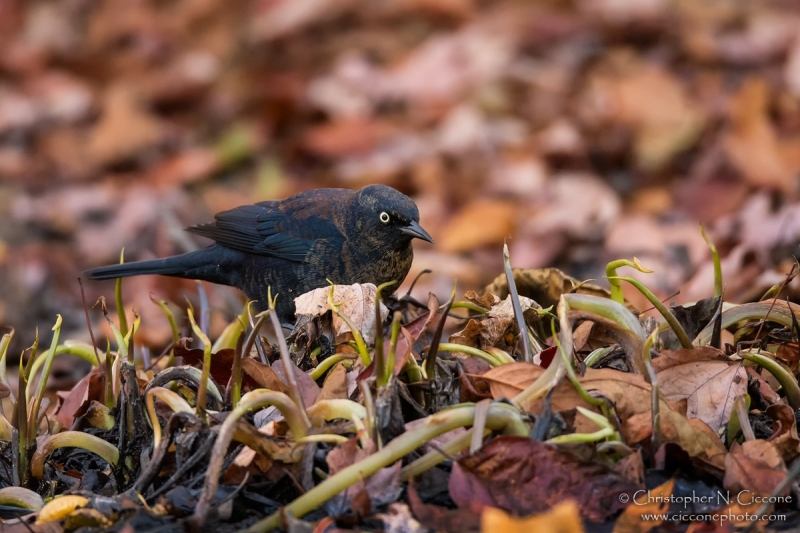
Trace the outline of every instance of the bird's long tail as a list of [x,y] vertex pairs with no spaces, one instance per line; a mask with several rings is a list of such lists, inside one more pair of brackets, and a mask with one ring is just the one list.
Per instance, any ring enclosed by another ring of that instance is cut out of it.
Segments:
[[205,248],[197,251],[181,255],[158,259],[111,265],[92,269],[85,272],[89,279],[98,280],[103,280],[142,275],[149,275],[154,274],[188,278],[203,279],[201,272],[208,264],[205,258]]

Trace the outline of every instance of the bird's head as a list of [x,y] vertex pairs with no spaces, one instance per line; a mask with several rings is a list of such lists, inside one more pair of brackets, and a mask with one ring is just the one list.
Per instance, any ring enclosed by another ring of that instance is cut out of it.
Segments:
[[432,237],[419,225],[419,211],[416,205],[409,197],[390,187],[383,185],[369,185],[359,190],[354,199],[355,207],[353,211],[356,226],[359,230],[359,234],[367,245],[379,247],[399,247],[406,246],[412,239],[417,238],[433,243]]

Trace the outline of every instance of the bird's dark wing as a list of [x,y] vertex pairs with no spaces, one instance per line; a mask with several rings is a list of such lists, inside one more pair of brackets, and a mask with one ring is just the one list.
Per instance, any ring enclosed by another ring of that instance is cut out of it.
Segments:
[[190,227],[187,231],[209,238],[224,246],[244,252],[271,256],[298,262],[306,261],[318,240],[344,240],[332,218],[336,198],[325,197],[312,190],[283,201],[269,201],[240,207],[217,214],[214,222]]

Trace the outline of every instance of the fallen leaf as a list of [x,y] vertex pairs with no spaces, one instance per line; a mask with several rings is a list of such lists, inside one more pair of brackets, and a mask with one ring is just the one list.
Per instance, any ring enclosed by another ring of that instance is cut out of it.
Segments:
[[88,406],[93,400],[98,401],[103,401],[103,395],[104,391],[102,386],[103,380],[101,371],[95,367],[70,390],[63,399],[59,407],[55,417],[62,428],[69,429],[72,425],[77,413],[85,406]]
[[649,170],[658,170],[671,160],[674,155],[692,145],[701,133],[705,122],[704,115],[690,98],[680,81],[669,71],[661,67],[634,60],[610,65],[605,65],[589,78],[588,88],[583,100],[583,113],[586,120],[598,127],[604,124],[619,124],[632,128],[635,136],[634,149],[639,166]]
[[[339,312],[346,316],[362,335],[366,343],[371,344],[375,339],[375,298],[377,287],[373,284],[354,284],[352,285],[334,285],[332,300],[335,304],[341,304],[338,308]],[[331,291],[331,287],[323,287],[306,293],[295,298],[296,316],[304,315],[314,317],[323,315],[330,311],[328,300]],[[346,322],[334,314],[333,325],[337,337],[351,331]],[[388,309],[381,303],[381,316],[383,322],[388,315]]]
[[[579,380],[587,391],[597,391],[614,405],[621,424],[622,435],[625,442],[630,445],[642,443],[652,435],[651,387],[641,375],[609,369],[598,369],[588,368],[585,375]],[[717,434],[705,423],[698,419],[689,419],[680,411],[675,403],[662,400],[659,404],[661,438],[663,442],[676,442],[693,457],[701,458],[721,466],[727,450]],[[552,399],[552,411],[557,412],[567,411],[579,406],[589,409],[594,409],[581,398],[569,380],[561,380],[554,389]],[[595,432],[597,427],[580,415],[575,421],[575,432]],[[543,400],[540,399],[521,407],[535,414],[540,412]],[[506,387],[512,387],[512,383],[506,382]],[[514,392],[509,389],[507,393]]]
[[744,367],[738,362],[731,361],[720,352],[710,347],[664,351],[652,363],[658,377],[659,389],[667,400],[678,401],[687,399],[687,417],[701,419],[715,430],[727,423],[735,398],[747,392],[747,376]]
[[393,503],[389,505],[388,512],[376,514],[375,517],[383,521],[384,525],[384,531],[387,533],[427,533],[428,529],[424,527],[413,517],[409,508],[405,503]]
[[645,488],[645,467],[641,448],[619,460],[613,469],[622,475],[627,479],[641,488]]
[[501,365],[491,369],[480,376],[474,375],[469,376],[473,383],[482,382],[488,384],[491,394],[494,399],[499,399],[503,398],[510,399],[514,397],[531,384],[544,372],[544,368],[527,362],[516,362]]
[[773,433],[767,440],[776,447],[785,463],[787,464],[794,460],[800,453],[800,438],[798,438],[797,425],[794,410],[787,405],[775,403],[767,408],[766,414],[772,418],[773,424]]
[[437,505],[427,504],[422,501],[418,493],[414,482],[409,482],[408,489],[408,497],[411,508],[416,518],[424,525],[432,530],[453,533],[477,533],[480,529],[480,514],[467,509],[452,509]]
[[664,521],[660,516],[667,512],[670,506],[669,498],[672,494],[675,480],[671,479],[665,483],[653,489],[646,491],[638,491],[628,495],[631,502],[616,521],[614,525],[613,533],[646,533],[660,526]]
[[[484,316],[470,319],[465,328],[450,335],[449,342],[483,349],[496,348],[506,351],[513,351],[516,345],[517,337],[512,330],[516,327],[516,320],[510,295],[503,300],[495,303]],[[526,323],[534,322],[540,318],[536,310],[541,308],[538,304],[529,298],[520,295],[519,301]],[[466,357],[468,354],[455,354],[459,357]]]
[[134,157],[144,150],[155,146],[159,140],[161,127],[157,119],[146,111],[130,88],[118,83],[107,90],[104,100],[102,117],[90,134],[87,147],[89,157],[99,165],[105,165]]
[[286,384],[271,367],[249,357],[243,357],[241,362],[244,382],[246,377],[254,382],[254,388],[263,388],[288,393],[288,388]]
[[453,253],[466,251],[485,245],[500,243],[514,232],[516,216],[516,205],[512,202],[493,199],[478,199],[468,204],[450,219],[441,231],[441,235],[436,237],[437,245],[443,251]]
[[[296,365],[292,364],[292,368],[293,374],[296,380],[305,406],[308,407],[315,403],[320,393],[320,388],[312,378],[305,372],[299,369]],[[282,360],[280,359],[272,363],[272,369],[282,383],[287,384],[288,382]]]
[[282,0],[275,2],[259,3],[253,4],[259,9],[254,9],[249,19],[250,31],[251,35],[259,40],[268,41],[288,35],[300,30],[316,22],[332,18],[351,8],[356,4],[353,0]]
[[787,192],[795,189],[795,177],[782,159],[779,150],[777,136],[768,116],[768,104],[769,100],[768,87],[762,79],[753,77],[746,80],[731,104],[731,120],[732,126],[725,138],[724,144],[726,153],[733,163],[751,185],[774,188]]
[[[372,509],[396,501],[402,492],[403,487],[400,481],[400,472],[401,462],[397,462],[392,465],[381,469],[364,479],[360,483],[350,487],[326,503],[325,507],[331,515],[342,515],[356,501],[366,499]],[[329,452],[326,458],[329,468],[329,474],[333,475],[374,453],[374,445],[370,440],[370,445],[365,449],[359,448],[359,439],[353,438],[338,446]]]
[[[213,380],[219,385],[226,386],[231,376],[231,371],[234,355],[234,349],[223,349],[212,355],[210,373]],[[202,366],[204,358],[204,351],[201,349],[192,349],[188,348],[188,343],[191,339],[187,338],[183,338],[174,344],[173,348],[175,357],[181,357],[186,365],[198,366]],[[258,382],[252,379],[247,372],[243,372],[243,386],[246,382],[250,387],[255,388],[258,386]],[[250,363],[245,363],[243,358],[243,369]]]
[[524,518],[517,518],[506,513],[502,510],[491,507],[486,507],[481,514],[481,533],[525,533],[534,532],[557,533],[583,533],[584,529],[582,524],[579,507],[573,500],[567,500],[553,506],[550,510],[537,515]]
[[561,451],[554,446],[525,437],[500,436],[487,443],[473,455],[462,458],[454,465],[449,484],[451,497],[461,507],[473,510],[495,507],[520,515],[528,515],[545,511],[564,500],[576,500],[583,518],[600,523],[626,506],[621,502],[620,495],[634,492],[638,488],[618,474],[597,463],[582,462],[571,454]]
[[388,134],[390,128],[375,121],[360,117],[342,118],[326,124],[314,127],[306,132],[303,141],[304,147],[312,153],[331,158],[361,155],[370,151]]
[[327,375],[322,388],[316,402],[335,399],[348,399],[347,388],[347,371],[341,363],[337,363]]
[[[767,496],[784,480],[787,470],[779,452],[773,443],[758,439],[759,440],[746,441],[740,445],[735,444],[725,458],[725,474],[723,482],[723,486],[732,493],[741,494],[748,491],[754,495]],[[785,497],[788,493],[788,485],[781,493]]]
[[[601,297],[610,298],[609,290],[591,283],[584,283],[555,268],[531,269],[513,268],[512,272],[519,295],[529,298],[544,308],[557,305],[562,294],[573,292],[580,294],[587,294]],[[490,284],[485,287],[484,291],[500,298],[507,298],[509,294],[508,281],[505,274],[499,274]]]
[[222,162],[219,156],[213,149],[199,147],[183,151],[168,159],[148,172],[147,177],[152,183],[162,187],[189,184],[209,177],[220,169]]

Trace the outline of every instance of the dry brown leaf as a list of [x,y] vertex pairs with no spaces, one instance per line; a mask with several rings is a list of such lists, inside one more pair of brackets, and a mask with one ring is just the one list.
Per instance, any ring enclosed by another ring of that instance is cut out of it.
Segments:
[[[621,424],[621,428],[624,441],[630,445],[642,443],[652,435],[651,388],[641,375],[623,372],[611,369],[595,369],[589,368],[580,380],[584,387],[589,391],[598,391],[614,405]],[[662,400],[659,404],[661,431],[661,439],[665,442],[676,442],[691,456],[705,459],[714,464],[721,466],[726,452],[726,448],[716,433],[703,421],[696,419],[688,419],[673,402],[667,402]],[[562,380],[554,389],[552,397],[552,410],[556,412],[569,410],[579,406],[591,408],[579,395],[572,384],[567,380]],[[581,415],[575,419],[576,432],[596,432],[596,426]],[[542,399],[521,407],[535,414],[541,411]]]
[[727,155],[749,183],[753,185],[778,189],[788,192],[795,189],[795,177],[782,159],[779,149],[777,136],[768,116],[769,93],[766,83],[761,78],[748,78],[732,102],[731,111],[732,126],[724,141],[725,150]]
[[658,376],[659,387],[665,399],[673,401],[687,400],[687,417],[701,419],[715,430],[727,423],[735,398],[747,392],[747,375],[742,363],[731,361],[718,350],[708,347],[662,352],[660,356],[653,361],[653,366]]
[[62,399],[55,417],[62,428],[69,429],[72,425],[76,415],[80,409],[94,400],[103,400],[102,378],[101,373],[96,367],[91,372],[82,378],[72,389],[67,392],[59,392],[57,393]]
[[315,402],[334,399],[348,399],[347,382],[347,371],[341,363],[337,363],[326,377],[319,395]]
[[494,294],[490,292],[485,292],[481,297],[474,291],[467,291],[464,295],[465,300],[469,301],[487,309],[489,309],[495,305],[500,302],[500,298]]
[[255,9],[249,20],[251,34],[255,39],[267,41],[286,36],[317,22],[329,19],[336,16],[353,7],[357,3],[352,0],[281,0],[274,2],[254,4],[262,9]]
[[104,165],[133,157],[145,149],[154,147],[159,139],[162,129],[157,119],[145,111],[130,88],[123,85],[116,85],[109,88],[104,100],[103,111],[100,121],[96,124],[89,137],[87,149],[89,157],[99,165]]
[[489,442],[473,454],[460,459],[454,464],[449,481],[450,497],[462,508],[479,511],[485,507],[495,507],[523,515],[545,511],[556,504],[568,500],[577,500],[582,518],[595,522],[602,522],[625,507],[623,494],[635,493],[637,486],[600,463],[582,461],[574,455],[544,442],[518,436],[499,436]]
[[672,73],[659,67],[632,62],[626,63],[620,58],[621,65],[614,65],[609,72],[598,73],[591,77],[588,91],[584,97],[584,113],[587,119],[596,124],[615,123],[631,127],[635,133],[635,152],[639,165],[648,170],[657,170],[670,161],[674,155],[692,145],[702,131],[705,120],[703,114],[690,99],[682,85]]
[[[377,289],[375,285],[369,284],[335,285],[332,299],[335,304],[342,303],[338,308],[361,333],[366,343],[373,343],[375,339],[375,297]],[[306,315],[312,317],[320,316],[330,311],[328,300],[331,288],[325,286],[306,293],[295,298],[296,316]],[[334,314],[333,321],[333,326],[337,336],[350,332],[350,328],[345,321]],[[388,315],[388,310],[381,302],[381,316],[384,321]]]
[[151,169],[147,176],[148,181],[160,186],[171,186],[187,184],[201,180],[208,177],[219,170],[223,162],[218,153],[210,148],[199,147],[186,150],[168,159]]
[[343,157],[362,155],[372,150],[382,139],[386,138],[390,131],[389,127],[376,121],[367,119],[363,117],[339,119],[329,123],[315,127],[307,131],[303,140],[304,147],[312,153],[333,159]]
[[[313,405],[316,401],[320,393],[320,388],[312,378],[292,363],[292,370],[300,391],[301,396],[306,407]],[[283,365],[283,361],[279,359],[273,363],[271,367],[282,383],[288,383]]]
[[545,369],[540,366],[525,362],[515,362],[501,365],[491,369],[482,375],[478,376],[469,376],[474,381],[484,381],[488,383],[493,398],[498,399],[504,398],[509,399],[513,398],[538,378],[543,373]]
[[[449,339],[451,343],[460,344],[485,349],[494,347],[508,351],[512,351],[516,342],[516,337],[513,333],[513,329],[516,323],[511,297],[507,296],[505,300],[494,303],[485,316],[470,319],[464,329],[451,335]],[[540,318],[536,310],[541,308],[537,303],[526,297],[520,295],[519,300],[523,314],[528,323]],[[454,354],[460,357],[466,357],[466,354]],[[489,300],[486,294],[482,301]]]
[[778,403],[780,400],[780,396],[758,372],[752,367],[747,367],[746,370],[750,380],[754,383],[765,402],[770,405]]
[[767,440],[773,444],[779,452],[785,463],[789,463],[795,459],[800,453],[800,439],[798,436],[796,420],[794,410],[787,405],[777,403],[768,407],[766,413],[773,419],[773,433]]
[[[344,514],[350,506],[357,508],[369,507],[374,508],[395,501],[404,489],[400,480],[400,471],[401,461],[379,470],[359,483],[350,487],[327,502],[325,507],[329,514],[334,515]],[[338,446],[329,452],[326,458],[331,476],[338,472],[367,457],[375,451],[374,445],[371,441],[365,449],[359,447],[357,438],[353,438]]]
[[[735,444],[727,455],[724,462],[725,474],[723,485],[729,492],[740,494],[744,491],[749,491],[755,495],[768,496],[785,478],[787,469],[779,451],[772,442],[758,439],[745,442],[741,445]],[[781,494],[785,496],[789,491],[788,485]]]
[[532,236],[547,236],[553,234],[560,234],[577,239],[594,239],[603,234],[607,226],[613,222],[620,213],[621,205],[619,196],[606,181],[594,174],[587,172],[564,172],[553,176],[542,195],[546,203],[523,221],[518,229],[520,233]]
[[243,373],[251,378],[256,383],[258,387],[287,393],[288,389],[286,383],[279,378],[275,371],[269,366],[249,357],[243,357],[241,363]]
[[[554,268],[530,269],[514,268],[512,270],[516,287],[520,296],[530,298],[545,308],[557,305],[562,294],[573,292],[592,295],[600,297],[609,298],[610,294],[608,290],[592,283],[583,283],[579,280],[566,274],[561,270]],[[506,298],[509,294],[508,281],[505,274],[499,274],[483,291],[496,295],[500,298]]]
[[527,533],[532,532],[563,533],[583,533],[583,527],[578,506],[573,499],[556,504],[548,511],[531,517],[523,518],[512,516],[500,509],[492,507],[486,507],[481,514],[481,533]]
[[645,489],[645,469],[643,456],[641,447],[635,451],[619,460],[614,467],[614,470],[642,489]]
[[477,199],[464,207],[450,219],[436,239],[437,245],[441,250],[452,253],[466,251],[489,244],[501,243],[514,232],[517,208],[514,202],[494,199]]

